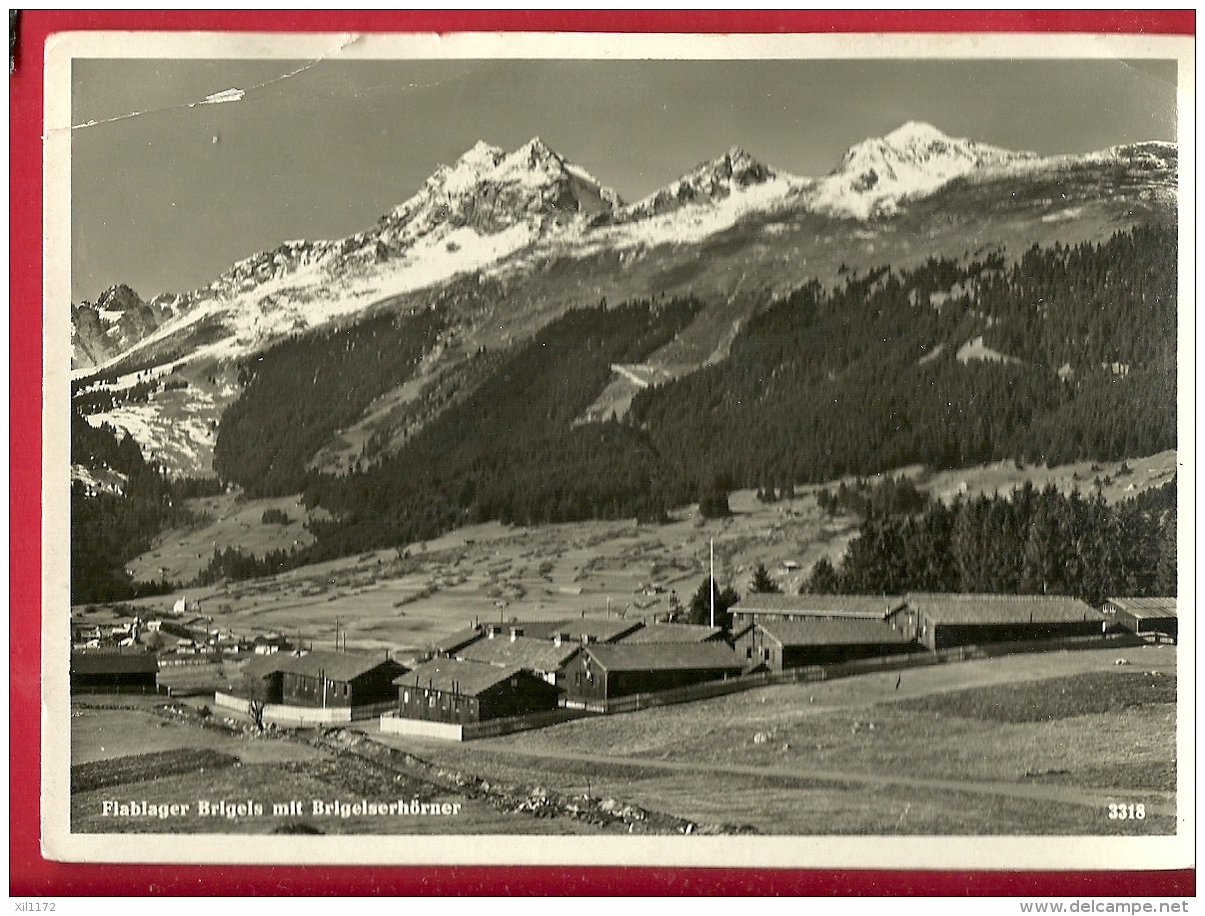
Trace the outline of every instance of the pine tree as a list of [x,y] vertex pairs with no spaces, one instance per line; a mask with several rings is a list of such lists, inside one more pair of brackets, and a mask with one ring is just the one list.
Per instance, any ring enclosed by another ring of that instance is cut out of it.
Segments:
[[829,558],[825,557],[819,560],[813,568],[808,580],[801,588],[800,594],[832,594],[841,592],[840,577]]
[[774,594],[781,593],[781,589],[777,582],[771,577],[763,563],[759,562],[754,572],[751,587],[751,592],[758,594]]

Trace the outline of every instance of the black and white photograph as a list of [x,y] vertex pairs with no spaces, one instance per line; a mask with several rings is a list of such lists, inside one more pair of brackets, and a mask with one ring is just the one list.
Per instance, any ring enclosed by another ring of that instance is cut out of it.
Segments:
[[576,862],[791,866],[1186,867],[1193,863],[1193,570],[1193,45],[1191,39],[1071,36],[171,35],[100,39],[78,32],[54,47],[47,67],[46,526],[43,628],[47,854],[91,861]]

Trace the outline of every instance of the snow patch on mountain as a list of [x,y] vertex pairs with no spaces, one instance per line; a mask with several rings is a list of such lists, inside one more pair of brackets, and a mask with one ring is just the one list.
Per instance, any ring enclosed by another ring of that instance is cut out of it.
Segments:
[[198,468],[211,467],[217,422],[223,410],[237,392],[228,387],[213,393],[191,385],[185,389],[156,392],[144,402],[120,402],[109,410],[85,416],[86,421],[95,428],[107,424],[134,438],[140,445],[146,457],[164,466],[172,474],[195,474]]

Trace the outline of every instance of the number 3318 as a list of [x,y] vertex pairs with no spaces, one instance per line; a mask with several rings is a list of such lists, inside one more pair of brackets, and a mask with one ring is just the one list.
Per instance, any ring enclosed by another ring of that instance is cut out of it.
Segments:
[[1140,803],[1138,804],[1129,803],[1131,804],[1110,804],[1109,809],[1108,818],[1112,820],[1140,820],[1145,819],[1146,815],[1145,805]]

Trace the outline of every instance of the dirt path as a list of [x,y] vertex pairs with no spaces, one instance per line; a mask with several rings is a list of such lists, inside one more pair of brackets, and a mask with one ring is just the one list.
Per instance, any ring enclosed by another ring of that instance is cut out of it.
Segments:
[[1130,803],[1140,794],[1148,813],[1174,817],[1176,813],[1174,794],[1165,792],[1097,789],[1083,790],[1059,785],[1041,784],[1028,785],[999,781],[979,781],[936,779],[830,770],[766,767],[747,765],[671,761],[629,756],[615,756],[555,749],[533,749],[496,745],[481,749],[483,753],[596,764],[630,766],[645,770],[764,777],[802,781],[879,786],[898,786],[922,790],[990,795],[1077,805],[1103,809],[1111,803]]

